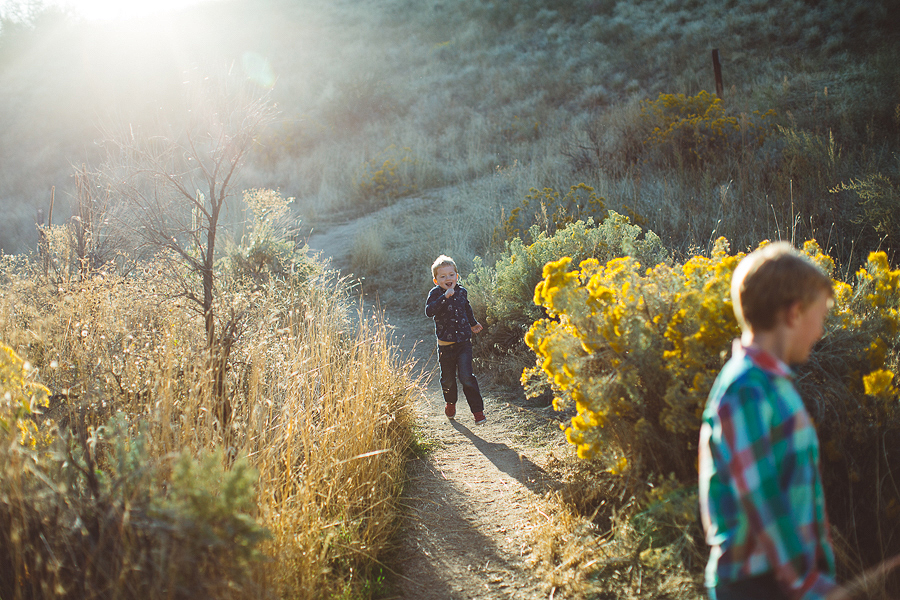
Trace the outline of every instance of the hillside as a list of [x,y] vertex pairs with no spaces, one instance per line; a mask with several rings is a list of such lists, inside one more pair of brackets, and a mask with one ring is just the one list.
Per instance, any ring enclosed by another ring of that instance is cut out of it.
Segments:
[[[640,2],[525,2],[513,8],[486,2],[343,1],[315,3],[267,1],[248,6],[225,0],[164,18],[112,25],[36,21],[34,30],[7,35],[0,56],[3,179],[0,183],[0,203],[11,217],[0,230],[0,247],[9,252],[35,247],[32,224],[36,208],[49,208],[50,188],[56,186],[61,203],[72,194],[71,167],[99,163],[102,132],[123,122],[141,123],[176,105],[183,81],[221,67],[245,72],[270,91],[282,118],[245,170],[246,186],[275,188],[298,199],[299,217],[311,224],[334,212],[383,203],[397,193],[478,182],[498,169],[518,169],[511,189],[491,190],[486,202],[498,208],[518,202],[530,187],[564,189],[580,180],[596,187],[615,205],[630,204],[659,233],[682,222],[694,230],[689,239],[671,236],[680,245],[703,244],[717,221],[707,215],[692,223],[677,215],[692,195],[718,194],[716,187],[735,178],[726,173],[697,191],[672,178],[645,172],[637,190],[629,166],[637,100],[654,99],[660,92],[692,94],[714,88],[710,50],[718,47],[722,58],[727,104],[733,112],[776,110],[780,124],[827,135],[830,130],[845,151],[859,145],[896,144],[896,7],[889,2],[679,3],[651,0]],[[383,164],[395,165],[393,188],[377,196],[366,184]],[[743,200],[781,190],[731,190]],[[61,223],[71,210],[60,205],[53,217]]]

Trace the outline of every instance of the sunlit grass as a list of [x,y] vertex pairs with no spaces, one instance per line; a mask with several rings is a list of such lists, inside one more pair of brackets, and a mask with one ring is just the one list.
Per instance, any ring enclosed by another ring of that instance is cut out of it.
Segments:
[[[325,278],[271,285],[266,292],[235,291],[227,300],[246,309],[245,327],[233,355],[228,383],[232,410],[228,427],[222,428],[204,360],[202,323],[169,297],[166,279],[151,267],[143,274],[125,279],[111,274],[78,282],[49,282],[6,265],[0,309],[0,335],[33,363],[33,376],[46,383],[55,397],[47,413],[65,432],[82,422],[92,430],[118,413],[132,432],[147,431],[144,461],[150,466],[185,451],[199,457],[216,450],[226,469],[239,458],[257,473],[254,516],[271,534],[259,547],[264,558],[253,566],[255,588],[231,589],[231,597],[254,597],[262,589],[279,597],[312,598],[360,594],[382,567],[378,564],[398,525],[398,498],[404,482],[404,462],[412,441],[411,401],[419,388],[410,363],[400,360],[378,316],[359,315],[354,326],[344,281]],[[38,539],[20,536],[3,540],[22,555]],[[110,551],[131,557],[130,538],[125,534],[111,542]],[[66,589],[70,584],[65,567],[42,583]],[[33,535],[62,536],[67,533],[32,528]],[[94,560],[114,565],[111,555],[98,554]],[[35,499],[23,495],[8,502],[30,504]],[[134,564],[114,567],[129,573]],[[35,568],[23,562],[17,569]]]

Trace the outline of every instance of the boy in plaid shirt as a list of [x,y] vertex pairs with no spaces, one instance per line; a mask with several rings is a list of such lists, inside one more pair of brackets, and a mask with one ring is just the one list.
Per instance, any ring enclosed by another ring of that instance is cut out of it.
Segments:
[[824,320],[834,300],[830,278],[786,243],[773,243],[748,255],[738,266],[733,276],[731,292],[735,313],[743,331],[740,340],[735,340],[731,359],[723,368],[711,390],[703,416],[699,452],[699,486],[702,522],[711,551],[706,571],[706,585],[712,600],[757,599],[839,599],[847,593],[835,584],[835,562],[826,513],[819,464],[819,446],[814,426],[795,388],[790,366],[804,363],[823,332]]

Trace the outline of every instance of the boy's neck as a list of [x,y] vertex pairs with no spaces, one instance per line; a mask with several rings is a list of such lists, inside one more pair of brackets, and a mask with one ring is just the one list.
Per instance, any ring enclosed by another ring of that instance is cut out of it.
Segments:
[[745,346],[753,346],[762,350],[772,355],[781,361],[787,363],[788,350],[789,346],[789,337],[784,329],[777,327],[771,330],[759,332],[751,331],[745,331],[741,337],[741,343]]

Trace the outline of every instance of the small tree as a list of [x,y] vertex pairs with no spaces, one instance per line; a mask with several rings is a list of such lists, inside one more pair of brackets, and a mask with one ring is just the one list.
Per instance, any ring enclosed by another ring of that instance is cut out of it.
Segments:
[[185,107],[159,118],[152,128],[129,125],[106,135],[107,157],[98,175],[121,202],[118,220],[136,235],[139,247],[165,262],[178,283],[180,295],[198,310],[204,321],[210,372],[221,424],[228,425],[230,410],[225,387],[225,370],[232,346],[239,332],[240,319],[232,313],[224,320],[215,312],[217,239],[230,198],[238,192],[237,175],[258,136],[275,115],[275,108],[264,94],[259,94],[245,82],[236,83],[229,78],[207,79],[185,83]]

